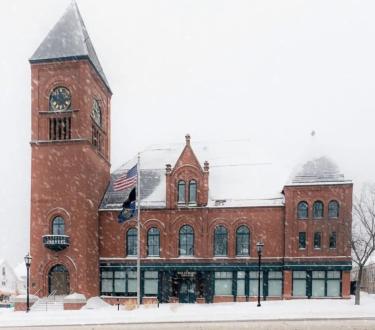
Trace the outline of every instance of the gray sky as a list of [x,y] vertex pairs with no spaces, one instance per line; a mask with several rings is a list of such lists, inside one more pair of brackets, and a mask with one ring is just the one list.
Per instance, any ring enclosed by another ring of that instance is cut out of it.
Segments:
[[[95,48],[114,94],[112,100],[112,171],[133,156],[137,151],[153,143],[183,142],[185,133],[191,133],[193,146],[195,141],[208,141],[250,139],[257,145],[264,143],[272,146],[285,158],[294,158],[303,153],[311,142],[310,131],[315,130],[319,148],[334,159],[348,178],[352,178],[356,184],[368,180],[375,181],[375,19],[375,2],[354,0],[242,1],[205,0],[193,1],[151,1],[76,0]],[[21,261],[28,248],[28,236],[30,176],[30,73],[28,59],[68,6],[70,0],[2,0],[0,14],[1,47],[0,68],[0,106],[2,117],[0,136],[3,146],[0,168],[0,256],[14,264]]]

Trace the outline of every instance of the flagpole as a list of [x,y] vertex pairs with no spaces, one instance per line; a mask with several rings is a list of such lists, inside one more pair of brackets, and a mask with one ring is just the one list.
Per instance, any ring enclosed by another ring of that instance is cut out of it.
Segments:
[[140,248],[141,244],[140,235],[140,186],[140,153],[138,153],[137,164],[137,186],[136,190],[137,196],[136,195],[137,203],[137,304],[138,308],[140,306],[141,298],[141,282],[140,261],[140,253],[141,249]]

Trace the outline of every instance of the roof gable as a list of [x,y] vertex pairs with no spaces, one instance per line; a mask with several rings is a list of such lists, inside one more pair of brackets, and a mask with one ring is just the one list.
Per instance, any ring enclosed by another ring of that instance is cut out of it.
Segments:
[[174,171],[180,168],[180,167],[188,165],[193,166],[197,168],[202,172],[203,171],[201,166],[192,148],[191,149],[190,139],[190,135],[188,134],[185,136],[186,144],[181,154],[177,160],[175,165],[174,167]]
[[30,63],[34,63],[57,60],[71,60],[88,59],[109,91],[111,91],[107,80],[96,53],[76,3],[72,2],[66,10],[64,14],[51,30],[34,53],[30,59]]

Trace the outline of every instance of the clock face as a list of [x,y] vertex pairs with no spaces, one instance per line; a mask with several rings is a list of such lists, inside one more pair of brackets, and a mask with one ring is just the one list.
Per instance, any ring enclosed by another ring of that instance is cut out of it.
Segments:
[[101,126],[102,122],[102,119],[100,106],[98,101],[94,99],[92,111],[92,116],[97,125]]
[[50,110],[55,111],[63,111],[69,109],[69,108],[71,104],[71,96],[70,92],[67,88],[63,87],[56,87],[52,92],[50,96]]

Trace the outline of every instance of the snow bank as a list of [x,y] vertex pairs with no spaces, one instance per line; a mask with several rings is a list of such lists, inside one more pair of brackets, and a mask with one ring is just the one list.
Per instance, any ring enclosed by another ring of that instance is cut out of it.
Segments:
[[99,297],[93,297],[89,299],[88,298],[86,305],[81,308],[84,309],[98,309],[109,308],[113,308],[113,306],[109,304],[104,301]]

